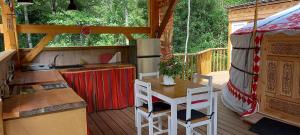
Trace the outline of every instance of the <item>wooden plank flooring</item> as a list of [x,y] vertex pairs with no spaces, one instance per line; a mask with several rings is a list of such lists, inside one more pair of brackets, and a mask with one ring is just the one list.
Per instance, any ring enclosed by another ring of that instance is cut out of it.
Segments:
[[[134,114],[134,107],[124,109],[120,110],[111,110],[103,111],[95,113],[88,114],[88,126],[90,130],[90,135],[136,135],[136,130],[134,120],[135,119]],[[242,121],[239,116],[224,106],[220,98],[221,92],[219,93],[218,112],[218,135],[256,135],[249,131],[250,125]],[[216,81],[215,88],[220,90],[226,83],[228,79],[223,79],[228,77],[228,72],[221,73],[212,73]],[[185,129],[180,125],[178,127],[178,135],[185,135]],[[201,131],[201,134],[206,134],[206,127],[202,127],[196,130]],[[143,130],[143,135],[147,135],[148,130],[146,126]],[[164,125],[168,126],[167,125],[167,121],[168,120],[164,119]]]
[[[103,111],[95,113],[88,114],[88,124],[90,131],[91,135],[132,135],[136,134],[136,131],[134,121],[134,107],[124,109],[120,110],[113,110]],[[256,135],[249,131],[250,125],[242,121],[238,115],[226,108],[219,99],[218,108],[218,135]],[[182,135],[185,134],[185,129],[179,125],[178,128],[178,135]],[[199,129],[202,134],[206,134],[206,127],[203,127]],[[143,130],[143,134],[148,135],[146,126]],[[165,118],[164,123],[167,127],[167,121]]]

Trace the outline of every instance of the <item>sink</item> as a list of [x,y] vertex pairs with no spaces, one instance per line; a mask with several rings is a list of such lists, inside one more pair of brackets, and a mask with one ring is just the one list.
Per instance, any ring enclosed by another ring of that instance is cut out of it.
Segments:
[[32,64],[34,65],[29,65],[23,66],[21,67],[21,71],[33,71],[46,70],[50,70],[50,69],[49,65],[43,64]]
[[68,88],[68,84],[63,82],[58,82],[56,83],[51,83],[41,84],[41,85],[44,89],[45,90],[60,89],[64,88]]
[[75,68],[81,68],[85,66],[81,65],[77,64],[78,65],[69,65],[55,66],[50,68],[55,69],[62,69]]
[[10,94],[12,95],[10,96],[21,95],[32,94],[36,92],[36,90],[31,86],[17,86],[13,87],[13,88]]

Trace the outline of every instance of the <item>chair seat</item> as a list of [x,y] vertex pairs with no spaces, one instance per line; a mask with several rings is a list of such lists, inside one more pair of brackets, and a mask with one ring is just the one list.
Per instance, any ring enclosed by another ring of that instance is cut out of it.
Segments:
[[[209,120],[209,119],[206,114],[203,113],[199,111],[193,110],[191,110],[191,123],[195,123],[203,121]],[[186,121],[186,109],[182,110],[177,111],[177,116],[178,120],[179,120],[185,123]]]
[[152,101],[153,103],[158,102],[162,102],[162,100],[154,96],[152,96]]
[[204,102],[208,102],[208,100],[196,100],[198,101],[193,101],[192,104],[203,103]]
[[[154,114],[158,113],[167,112],[170,110],[171,106],[168,104],[161,102],[157,102],[153,103],[153,112]],[[148,110],[148,104],[142,104],[144,105],[140,107],[140,109],[146,112],[150,112]]]

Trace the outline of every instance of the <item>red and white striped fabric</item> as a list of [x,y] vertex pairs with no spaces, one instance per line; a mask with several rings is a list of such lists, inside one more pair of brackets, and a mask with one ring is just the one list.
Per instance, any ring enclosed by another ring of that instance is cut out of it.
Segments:
[[63,75],[69,86],[73,88],[78,95],[84,99],[87,103],[87,111],[90,112],[113,109],[120,109],[128,107],[134,106],[134,89],[135,71],[135,67],[128,67],[124,68],[113,68],[93,70],[72,72],[64,72]]

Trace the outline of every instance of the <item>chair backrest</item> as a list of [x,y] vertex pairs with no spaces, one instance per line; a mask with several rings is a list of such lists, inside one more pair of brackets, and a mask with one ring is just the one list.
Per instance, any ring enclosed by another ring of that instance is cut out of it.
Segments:
[[[194,110],[207,109],[207,113],[208,115],[212,114],[213,107],[212,105],[213,95],[212,78],[211,76],[199,75],[199,73],[196,77],[198,78],[196,79],[206,79],[208,82],[208,84],[198,88],[188,88],[187,90],[187,94],[186,115],[186,120],[189,120],[191,117],[191,110]],[[205,101],[203,102],[196,102],[198,101]]]
[[212,76],[203,75],[196,73],[194,75],[193,73],[192,79],[193,83],[197,83],[201,81],[206,82],[207,82],[206,86],[211,85],[212,87]]
[[152,96],[151,83],[144,82],[140,80],[136,79],[135,82],[134,88],[135,90],[135,94],[134,92],[135,98],[135,106],[138,107],[142,106],[144,102],[145,103],[148,104],[148,110],[151,111],[152,111],[153,108],[152,103]]
[[145,77],[154,77],[159,78],[159,72],[150,72],[148,73],[139,73],[139,79],[142,80],[144,76]]

